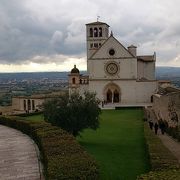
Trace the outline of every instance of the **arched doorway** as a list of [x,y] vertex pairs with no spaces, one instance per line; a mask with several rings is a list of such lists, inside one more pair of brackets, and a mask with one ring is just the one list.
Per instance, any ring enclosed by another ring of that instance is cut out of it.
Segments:
[[107,103],[120,103],[121,99],[121,92],[119,86],[114,83],[110,83],[106,85],[104,89],[104,101]]
[[119,101],[119,92],[116,88],[114,92],[114,97],[113,101],[114,103],[118,103]]
[[112,92],[109,88],[106,94],[107,103],[111,103],[112,101]]

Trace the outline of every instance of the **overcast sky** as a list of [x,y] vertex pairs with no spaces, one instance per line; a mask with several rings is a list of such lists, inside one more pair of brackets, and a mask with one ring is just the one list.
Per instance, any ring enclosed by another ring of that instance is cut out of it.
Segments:
[[0,0],[0,72],[45,71],[69,71],[75,63],[81,70],[86,70],[86,49],[85,24],[96,20],[98,14],[100,17],[99,21],[103,21],[110,25],[110,30],[112,30],[115,37],[126,47],[134,43],[138,48],[138,55],[157,53],[157,66],[171,66],[180,67],[180,0],[119,0]]

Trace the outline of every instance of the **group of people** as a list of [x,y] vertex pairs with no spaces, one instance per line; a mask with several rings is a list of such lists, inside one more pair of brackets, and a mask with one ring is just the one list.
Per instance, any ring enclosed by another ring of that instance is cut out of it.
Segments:
[[158,131],[159,127],[160,129],[162,134],[164,134],[165,130],[165,126],[164,122],[160,122],[160,123],[155,122],[155,125],[151,119],[149,122],[149,126],[152,131],[154,127],[155,134],[157,135]]

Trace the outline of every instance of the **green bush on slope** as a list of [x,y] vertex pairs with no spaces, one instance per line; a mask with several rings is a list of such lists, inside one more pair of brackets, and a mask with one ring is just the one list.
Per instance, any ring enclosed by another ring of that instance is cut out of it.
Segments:
[[179,180],[180,178],[180,173],[179,164],[177,160],[168,149],[164,146],[159,138],[155,135],[153,131],[151,131],[147,124],[145,124],[144,129],[145,136],[149,153],[150,156],[151,168],[152,171],[137,178],[140,180]]
[[95,180],[99,178],[99,170],[97,164],[93,158],[77,143],[74,137],[63,130],[55,126],[53,126],[48,123],[43,122],[39,123],[27,121],[25,121],[18,117],[14,117],[8,118],[1,116],[0,119],[0,124],[2,124],[19,130],[30,136],[37,144],[40,150],[44,167],[44,174],[47,179],[51,180],[68,179],[66,180],[73,179],[84,179]]

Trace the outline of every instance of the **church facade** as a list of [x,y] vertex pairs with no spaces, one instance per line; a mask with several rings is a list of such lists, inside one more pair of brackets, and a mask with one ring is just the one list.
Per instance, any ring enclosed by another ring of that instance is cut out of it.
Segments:
[[144,55],[138,56],[136,52],[137,48],[132,45],[126,48],[114,37],[112,33],[109,33],[109,25],[103,22],[96,21],[92,23],[86,24],[86,32],[87,54],[87,76],[81,74],[76,66],[72,69],[69,75],[69,93],[72,93],[74,91],[78,91],[81,93],[84,91],[96,92],[98,98],[105,104],[117,106],[136,106],[144,104],[145,105],[150,104],[152,100],[152,96],[157,90],[157,82],[155,78],[155,66],[156,58],[155,53],[152,55]]

